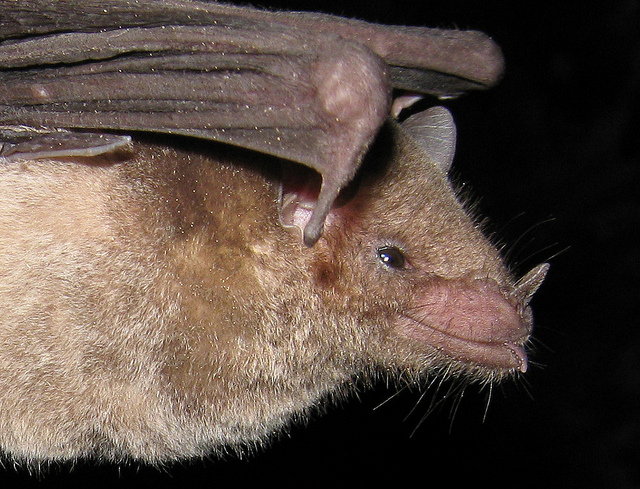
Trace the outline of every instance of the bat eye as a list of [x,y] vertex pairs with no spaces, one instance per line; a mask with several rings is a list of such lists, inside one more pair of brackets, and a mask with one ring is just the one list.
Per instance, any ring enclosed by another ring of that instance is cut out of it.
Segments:
[[397,269],[402,269],[406,267],[406,259],[402,251],[396,247],[392,246],[384,246],[377,249],[379,260],[386,266],[390,268]]

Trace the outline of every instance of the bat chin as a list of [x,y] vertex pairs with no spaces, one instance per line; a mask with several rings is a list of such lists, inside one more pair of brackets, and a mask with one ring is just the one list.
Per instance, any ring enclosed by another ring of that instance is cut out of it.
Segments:
[[418,301],[419,305],[412,308],[400,318],[396,326],[399,334],[452,358],[470,365],[502,370],[526,372],[528,367],[528,360],[524,345],[531,332],[531,316],[528,306],[516,302],[510,297],[502,292],[497,283],[490,279],[478,280],[441,280],[426,289]]

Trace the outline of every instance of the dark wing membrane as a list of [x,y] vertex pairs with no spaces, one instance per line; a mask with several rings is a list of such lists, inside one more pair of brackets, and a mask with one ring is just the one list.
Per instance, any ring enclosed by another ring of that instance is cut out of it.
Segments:
[[504,69],[504,60],[501,49],[490,37],[481,32],[406,26],[394,26],[375,24],[322,14],[302,12],[277,12],[277,22],[308,29],[314,32],[331,32],[339,34],[343,38],[362,43],[382,57],[391,70],[392,83],[394,87],[445,98],[455,97],[469,90],[485,89],[493,86],[501,79]]
[[33,0],[1,0],[2,12],[0,19],[0,38],[21,37],[28,35],[62,32],[88,32],[120,26],[133,27],[175,25],[216,25],[239,29],[251,27],[262,29],[276,23],[290,28],[305,30],[308,35],[321,32],[333,34],[365,45],[382,57],[391,68],[395,87],[442,96],[454,96],[467,90],[492,87],[501,77],[505,64],[500,49],[488,36],[480,32],[430,28],[380,25],[323,14],[304,12],[273,12],[208,2],[166,0],[141,3],[116,0],[57,1]]
[[235,144],[308,164],[320,171],[324,171],[324,162],[360,156],[360,146],[374,136],[386,116],[389,102],[389,87],[384,65],[375,55],[359,45],[322,35],[309,39],[297,33],[287,33],[270,29],[230,31],[216,26],[170,26],[149,28],[127,28],[95,33],[68,33],[32,38],[0,45],[0,121],[6,124],[23,124],[63,127],[153,131],[196,136]]

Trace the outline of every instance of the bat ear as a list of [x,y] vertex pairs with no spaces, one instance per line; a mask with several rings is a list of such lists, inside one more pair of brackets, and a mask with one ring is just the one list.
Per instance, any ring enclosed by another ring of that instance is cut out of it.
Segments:
[[319,174],[297,164],[283,161],[282,166],[282,176],[279,206],[279,214],[280,222],[285,228],[292,229],[297,229],[300,233],[300,237],[304,242],[304,231],[317,203],[321,185],[321,179]]
[[451,113],[445,107],[437,106],[422,112],[414,114],[401,123],[401,127],[411,136],[428,155],[433,162],[446,174],[449,170],[455,154],[456,136],[456,127]]
[[67,131],[52,131],[38,130],[24,126],[0,126],[0,161],[9,162],[14,161],[76,156],[87,157],[95,156],[113,151],[124,147],[130,144],[131,140],[130,136],[96,133],[79,133]]

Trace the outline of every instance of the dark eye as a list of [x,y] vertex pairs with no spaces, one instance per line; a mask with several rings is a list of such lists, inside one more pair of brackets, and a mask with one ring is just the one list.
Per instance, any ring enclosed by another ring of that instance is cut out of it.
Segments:
[[386,266],[390,268],[397,269],[401,269],[405,268],[406,264],[406,260],[404,255],[401,250],[396,247],[390,246],[386,246],[378,248],[378,256],[381,262]]

